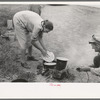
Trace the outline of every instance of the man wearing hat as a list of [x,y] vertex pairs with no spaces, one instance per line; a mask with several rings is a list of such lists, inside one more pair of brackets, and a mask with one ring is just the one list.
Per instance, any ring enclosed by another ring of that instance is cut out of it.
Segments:
[[85,71],[85,72],[89,71],[94,74],[100,76],[100,35],[93,35],[91,41],[89,41],[89,44],[91,44],[93,50],[94,48],[95,52],[98,52],[98,55],[94,57],[94,65],[88,66],[90,67],[81,68],[77,68],[77,71],[82,72],[80,71]]
[[89,40],[89,44],[91,44],[93,50],[94,48],[95,52],[98,52],[98,55],[94,57],[94,67],[96,68],[100,67],[100,35],[94,35],[93,34],[92,39],[90,42]]

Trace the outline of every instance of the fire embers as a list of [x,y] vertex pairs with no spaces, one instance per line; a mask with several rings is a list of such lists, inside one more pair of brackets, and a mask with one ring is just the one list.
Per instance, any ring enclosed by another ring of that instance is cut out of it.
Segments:
[[67,70],[66,66],[67,66],[68,59],[63,57],[57,57],[57,61],[56,62],[57,64],[55,70],[53,72],[53,78],[58,79],[62,79],[67,78]]
[[[38,65],[37,69],[38,69],[37,73],[39,76],[39,74],[46,78],[48,82],[49,81],[72,81],[76,78],[75,77],[70,71],[67,66],[67,68],[66,69],[67,64],[64,68],[64,65],[63,68],[58,68],[61,70],[58,70],[57,63],[57,61],[55,61],[51,63],[46,64],[48,63],[46,62],[44,62],[39,65]],[[49,66],[52,65],[51,67]]]
[[67,71],[67,69],[66,68],[68,59],[62,58],[63,57],[58,57],[56,61],[51,62],[47,62],[43,61],[43,64],[42,64],[37,67],[38,71],[38,74],[42,74],[40,75],[45,76],[52,79],[59,79],[60,80],[67,77],[67,73],[66,75]]
[[60,71],[55,68],[54,69],[52,68],[53,69],[49,68],[43,68],[40,73],[41,75],[51,79],[56,79],[60,80],[66,78],[67,78],[67,74],[65,73],[67,73],[67,69],[62,70]]
[[62,71],[54,70],[53,74],[53,78],[56,79],[60,80],[66,78],[67,78],[67,70],[65,69]]

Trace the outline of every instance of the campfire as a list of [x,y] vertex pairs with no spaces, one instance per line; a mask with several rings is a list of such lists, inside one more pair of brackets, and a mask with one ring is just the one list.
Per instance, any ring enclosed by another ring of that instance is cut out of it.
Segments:
[[42,64],[37,67],[38,71],[38,74],[42,74],[40,75],[45,76],[52,79],[52,78],[55,79],[59,79],[60,80],[67,77],[67,65],[68,59],[63,57],[57,57],[57,59],[51,62],[49,62],[43,61]]

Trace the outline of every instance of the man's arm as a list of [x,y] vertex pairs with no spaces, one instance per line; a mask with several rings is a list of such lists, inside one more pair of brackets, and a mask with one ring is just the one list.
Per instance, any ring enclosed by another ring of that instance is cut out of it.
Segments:
[[46,47],[45,47],[42,37],[43,36],[39,37],[39,41],[44,50],[47,51]]
[[32,45],[33,45],[38,49],[40,50],[43,55],[43,56],[47,56],[47,53],[44,48],[38,40],[39,40],[39,34],[38,34],[40,30],[41,29],[34,29],[32,33],[32,42],[31,40]]
[[38,38],[39,34],[38,34],[40,30],[39,28],[35,27],[34,28],[32,32],[32,40],[38,40]]
[[77,68],[76,70],[79,72],[90,72],[95,75],[98,76],[100,76],[100,68],[94,68],[87,67],[83,68]]
[[40,50],[43,56],[48,56],[47,53],[40,44],[39,41],[33,40],[32,39],[32,43],[31,41],[32,45],[33,45],[38,49]]
[[31,44],[32,42],[32,46],[33,45],[42,52],[44,51],[44,50],[40,44],[39,41],[35,40],[32,40]]

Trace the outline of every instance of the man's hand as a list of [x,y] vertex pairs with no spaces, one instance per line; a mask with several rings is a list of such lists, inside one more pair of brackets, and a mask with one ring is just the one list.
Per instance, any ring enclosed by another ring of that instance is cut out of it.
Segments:
[[43,50],[42,53],[42,54],[44,57],[48,57],[49,55],[48,56],[47,51]]
[[77,68],[75,69],[79,72],[83,72],[81,71],[86,72],[90,71],[90,68],[88,67],[84,68]]

